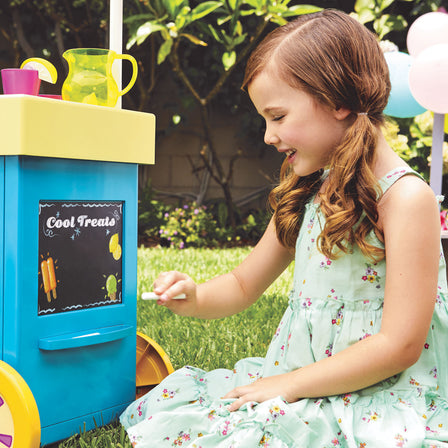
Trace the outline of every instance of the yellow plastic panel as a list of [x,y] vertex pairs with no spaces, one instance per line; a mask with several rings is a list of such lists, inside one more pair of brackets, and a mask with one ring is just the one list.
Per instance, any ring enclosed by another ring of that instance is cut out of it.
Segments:
[[165,377],[174,372],[174,369],[168,356],[159,344],[141,332],[137,332],[137,343],[136,376],[136,388],[137,386],[136,398],[138,398],[151,389],[155,385],[159,384]]
[[0,155],[21,155],[90,160],[145,164],[154,164],[155,156],[155,118],[154,114],[77,103],[28,95],[0,95],[0,130],[2,143],[0,149]]
[[2,437],[0,446],[4,446],[14,448],[39,448],[41,431],[39,413],[34,397],[26,382],[11,366],[0,360],[0,389],[2,414],[0,416],[7,418],[0,421],[0,434]]

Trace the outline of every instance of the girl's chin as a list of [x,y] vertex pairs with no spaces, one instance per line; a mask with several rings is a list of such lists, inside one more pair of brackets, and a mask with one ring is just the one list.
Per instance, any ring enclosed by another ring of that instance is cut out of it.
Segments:
[[292,168],[295,174],[300,177],[304,177],[312,174],[320,169],[319,167],[308,167],[298,164],[297,165],[293,165]]

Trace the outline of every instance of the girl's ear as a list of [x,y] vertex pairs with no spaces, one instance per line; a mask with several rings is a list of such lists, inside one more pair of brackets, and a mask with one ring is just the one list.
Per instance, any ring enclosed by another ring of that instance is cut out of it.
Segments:
[[341,121],[348,117],[352,112],[348,109],[344,107],[341,106],[334,110],[334,115],[337,120],[341,120]]

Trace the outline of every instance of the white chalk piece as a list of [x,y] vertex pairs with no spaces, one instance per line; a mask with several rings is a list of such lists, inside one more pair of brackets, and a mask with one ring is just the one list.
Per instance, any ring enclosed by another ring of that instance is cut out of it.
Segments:
[[[161,296],[156,294],[153,292],[143,292],[141,298],[144,300],[156,300],[160,299]],[[174,297],[172,298],[175,299],[186,299],[186,295],[185,294],[181,294]]]

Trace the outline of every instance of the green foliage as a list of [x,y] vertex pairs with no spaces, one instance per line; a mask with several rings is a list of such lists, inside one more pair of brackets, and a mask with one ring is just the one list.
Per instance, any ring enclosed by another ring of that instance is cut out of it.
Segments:
[[237,237],[235,238],[236,242],[242,245],[253,245],[257,243],[263,234],[266,228],[268,223],[271,216],[270,212],[261,208],[260,210],[253,210],[246,215],[241,221],[236,230]]
[[411,150],[408,143],[409,139],[406,134],[401,133],[400,127],[395,119],[389,118],[383,131],[386,139],[388,143],[400,157],[404,160],[409,162],[413,158],[418,156],[417,152]]
[[[391,146],[400,156],[404,160],[414,169],[424,176],[425,180],[429,180],[429,175],[430,159],[432,144],[433,116],[431,112],[428,111],[413,118],[405,119],[394,119],[390,118],[385,130],[385,135],[388,142]],[[443,158],[444,162],[443,173],[448,174],[448,143],[444,141],[443,152]]]
[[426,13],[436,11],[441,7],[447,8],[448,6],[446,0],[414,0],[412,3],[412,8],[410,12],[410,16],[419,16]]
[[155,199],[155,194],[151,184],[151,181],[145,187],[139,191],[138,210],[138,234],[140,238],[147,236],[157,238],[159,230],[161,226],[165,221],[165,215],[170,209],[170,207],[162,202]]
[[354,6],[354,12],[351,14],[364,24],[371,24],[372,28],[382,40],[386,35],[392,35],[397,39],[397,43],[405,49],[406,36],[409,24],[418,16],[436,10],[441,7],[448,7],[446,0],[356,0]]
[[133,15],[125,19],[125,23],[129,25],[130,31],[130,37],[127,44],[127,49],[131,48],[134,44],[140,45],[152,34],[158,32],[162,35],[163,41],[159,48],[157,60],[158,64],[163,63],[171,51],[175,39],[182,37],[187,39],[196,45],[208,45],[198,37],[183,31],[188,26],[210,14],[218,8],[222,6],[223,2],[213,1],[200,2],[198,6],[191,8],[188,0],[160,0],[149,3],[147,2],[143,3],[148,7],[148,12],[144,14]]
[[222,199],[208,201],[207,205],[199,205],[195,202],[185,202],[178,205],[167,204],[156,198],[156,192],[149,181],[146,187],[139,192],[138,213],[138,228],[139,244],[153,246],[159,245],[181,249],[189,247],[228,247],[254,245],[261,237],[267,225],[270,215],[267,209],[256,209],[247,211],[244,215],[235,207],[235,213],[238,217],[236,229],[228,226],[228,208]]
[[[287,18],[321,9],[310,5],[300,5],[288,6],[289,0],[274,1],[258,0],[243,0],[198,2],[197,6],[191,6],[189,0],[159,0],[151,2],[143,2],[148,11],[142,14],[133,15],[125,19],[125,23],[129,26],[129,39],[127,43],[128,50],[134,45],[141,45],[152,33],[160,33],[162,41],[159,47],[157,60],[158,64],[163,63],[172,50],[174,41],[183,37],[195,45],[207,46],[205,37],[211,37],[222,46],[221,59],[224,69],[227,70],[236,63],[237,57],[235,48],[249,40],[249,35],[244,30],[244,24],[242,19],[252,16],[263,18],[266,22],[270,21],[279,25],[286,24]],[[197,27],[191,27],[196,22],[200,22]]]
[[[268,219],[268,212],[254,211],[248,214],[244,218],[240,218],[239,223],[235,229],[226,226],[227,218],[227,208],[223,202],[219,201],[211,207],[201,206],[194,202],[188,203],[178,207],[154,206],[157,201],[151,200],[151,208],[165,211],[157,227],[151,227],[145,228],[144,224],[139,222],[139,227],[153,242],[158,240],[161,245],[179,249],[190,247],[200,248],[205,247],[209,248],[230,246],[253,245],[259,240],[265,229]],[[151,212],[142,212],[141,216],[148,216]]]
[[182,249],[186,247],[200,247],[204,246],[213,247],[217,247],[220,231],[216,222],[208,212],[206,206],[198,206],[195,202],[177,208],[165,214],[166,221],[161,226],[159,232],[161,237],[167,240],[172,247]]
[[[385,10],[393,4],[396,0],[356,0],[355,7],[355,13],[353,14],[361,23],[365,24],[373,21],[373,28],[381,40],[382,38],[392,31],[402,31],[408,26],[406,19],[400,14],[397,15],[388,13]],[[402,0],[401,1],[409,2],[413,0]]]

